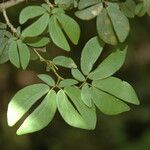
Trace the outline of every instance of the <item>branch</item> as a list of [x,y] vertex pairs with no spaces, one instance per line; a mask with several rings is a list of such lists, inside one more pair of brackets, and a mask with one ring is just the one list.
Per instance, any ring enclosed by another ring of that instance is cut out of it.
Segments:
[[20,3],[27,1],[25,0],[11,0],[1,3],[0,4],[0,10],[2,13],[3,10],[16,5]]
[[6,23],[13,33],[16,34],[17,32],[17,31],[14,27],[10,22],[5,9],[3,9],[3,15],[5,19]]

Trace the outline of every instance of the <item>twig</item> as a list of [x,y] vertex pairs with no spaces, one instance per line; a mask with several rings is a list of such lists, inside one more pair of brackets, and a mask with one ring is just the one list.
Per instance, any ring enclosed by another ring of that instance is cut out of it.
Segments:
[[17,30],[16,29],[10,22],[5,9],[3,9],[3,15],[5,19],[6,23],[11,30],[16,36],[17,34]]
[[45,2],[50,6],[48,7],[54,8],[53,4],[48,0],[45,0]]
[[49,60],[47,60],[40,55],[37,51],[36,49],[33,49],[37,56],[39,57],[40,61],[46,63],[46,65],[52,69],[53,73],[57,76],[58,80],[59,81],[65,79],[59,75],[56,70],[57,69],[58,69],[55,65],[54,63],[53,65],[53,62]]
[[0,10],[2,13],[3,10],[16,5],[20,3],[27,1],[25,0],[11,0],[4,2],[0,3]]

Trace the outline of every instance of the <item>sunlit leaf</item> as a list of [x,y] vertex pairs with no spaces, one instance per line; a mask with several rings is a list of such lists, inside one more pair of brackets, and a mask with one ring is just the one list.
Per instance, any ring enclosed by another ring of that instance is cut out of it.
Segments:
[[52,120],[55,114],[57,108],[56,101],[56,94],[54,90],[51,90],[46,96],[38,107],[28,116],[22,124],[17,131],[17,134],[20,135],[21,135],[34,132],[38,131],[42,129],[48,125]]
[[11,100],[8,105],[7,117],[8,125],[11,126],[15,125],[21,118],[31,107],[34,103],[49,91],[49,86],[48,86],[44,84],[33,84],[35,85],[31,85],[24,88],[17,92],[13,98]]
[[126,102],[131,103],[137,105],[139,105],[139,101],[137,96],[132,86],[128,83],[124,81],[121,81],[120,79],[113,77],[108,77],[110,78],[105,78],[107,79],[93,81],[93,86],[97,87],[97,88],[114,96]]

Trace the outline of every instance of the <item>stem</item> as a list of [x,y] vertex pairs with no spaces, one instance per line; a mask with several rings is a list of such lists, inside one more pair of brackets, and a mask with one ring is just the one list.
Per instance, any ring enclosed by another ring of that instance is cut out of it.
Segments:
[[3,15],[5,19],[6,23],[11,30],[15,35],[17,35],[17,31],[15,27],[11,24],[9,18],[8,17],[5,9],[3,9],[2,13],[3,11]]
[[53,65],[53,62],[49,60],[47,60],[40,55],[37,51],[36,49],[33,49],[35,53],[36,53],[39,58],[41,62],[45,62],[48,67],[52,69],[53,73],[57,76],[58,80],[57,82],[60,82],[58,81],[65,79],[59,75],[56,70],[58,70],[58,69],[55,65],[54,63]]
[[0,10],[2,13],[3,10],[16,5],[20,3],[27,1],[25,0],[11,0],[4,2],[0,3]]
[[48,0],[45,0],[45,2],[50,6],[48,7],[54,8],[53,4]]

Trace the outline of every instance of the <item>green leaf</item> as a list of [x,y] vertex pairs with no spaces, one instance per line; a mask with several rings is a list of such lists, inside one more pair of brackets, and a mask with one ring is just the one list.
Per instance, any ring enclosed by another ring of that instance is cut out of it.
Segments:
[[77,45],[80,37],[80,28],[77,22],[73,19],[67,15],[62,13],[60,14],[59,15],[58,13],[57,18],[61,25],[63,29],[69,38],[72,42],[73,44]]
[[50,38],[44,37],[35,37],[33,38],[27,38],[24,40],[26,44],[32,47],[33,47],[37,48],[46,46],[50,41]]
[[22,33],[22,36],[25,37],[35,37],[43,33],[47,26],[48,26],[49,19],[49,15],[50,14],[46,13],[45,14],[41,16],[38,20],[25,29]]
[[34,18],[43,14],[47,11],[46,10],[40,6],[30,6],[26,7],[22,10],[20,14],[19,19],[20,24],[24,24],[26,22],[30,19]]
[[9,53],[9,59],[12,64],[18,68],[20,68],[20,62],[18,50],[17,43],[17,41],[13,41],[13,39],[10,43],[9,48],[8,55]]
[[71,69],[72,76],[79,81],[81,81],[81,82],[86,80],[82,73],[77,69]]
[[17,131],[17,134],[20,135],[21,135],[34,132],[38,131],[42,129],[48,125],[52,120],[55,114],[57,109],[56,100],[56,94],[54,90],[51,90],[46,96],[39,106],[26,118],[22,125],[21,125]]
[[25,44],[20,40],[17,41],[19,53],[21,65],[23,69],[26,69],[27,65],[28,66],[30,59],[30,52],[28,46]]
[[81,68],[82,72],[86,75],[88,75],[92,68],[94,64],[100,55],[103,49],[104,43],[100,41],[99,41],[98,37],[95,37],[93,38],[88,41],[83,49],[81,56]]
[[70,51],[70,47],[67,41],[65,36],[64,35],[64,34],[61,29],[56,18],[56,16],[52,16],[49,21],[49,33],[52,40],[57,46],[67,51]]
[[95,129],[97,119],[96,114],[96,110],[94,105],[91,107],[86,106],[82,100],[81,99],[81,90],[77,88],[73,87],[68,87],[64,89],[66,90],[65,91],[73,103],[74,104],[81,115],[86,122],[87,126],[88,124],[88,129],[92,130]]
[[127,37],[129,33],[130,27],[129,22],[127,18],[124,14],[124,13],[120,11],[118,4],[113,3],[109,3],[107,9],[108,13],[110,17],[115,31],[119,41],[122,42],[124,42]]
[[74,6],[77,2],[77,0],[55,0],[55,4],[60,7],[64,9],[68,9],[73,7],[71,6]]
[[58,15],[59,14],[64,14],[65,12],[62,8],[56,7],[58,8],[53,8],[52,10],[52,14]]
[[0,64],[2,64],[8,61],[9,59],[8,52],[9,48],[8,39],[7,38],[3,38],[1,39],[0,37],[0,46],[1,44],[0,51]]
[[52,14],[51,13],[51,10],[48,4],[44,3],[41,5],[48,13]]
[[69,100],[68,99],[66,95],[63,90],[60,90],[57,94],[56,99],[58,110],[65,122],[69,124],[71,126],[79,128],[86,129],[88,128],[84,120],[80,114],[78,112],[73,106]]
[[123,64],[125,60],[127,49],[126,47],[123,51],[119,50],[116,51],[112,53],[103,61],[102,62],[94,71],[90,73],[88,77],[92,80],[96,80],[106,78],[112,75],[117,71],[120,69]]
[[31,107],[34,103],[49,91],[49,87],[47,85],[43,84],[33,84],[35,85],[31,85],[24,88],[17,92],[13,98],[11,100],[8,105],[8,109],[7,114],[8,125],[11,126],[15,125],[21,118]]
[[3,30],[7,28],[7,25],[5,23],[1,22],[0,23],[0,29],[4,29]]
[[76,10],[75,15],[79,18],[83,20],[90,20],[96,17],[97,15],[98,17],[98,14],[102,11],[103,5],[102,7],[102,3],[100,3],[98,4],[83,10],[77,11]]
[[39,78],[44,82],[50,86],[53,86],[51,87],[55,86],[55,82],[51,76],[44,74],[39,74],[38,77]]
[[97,18],[96,24],[97,28],[97,31],[100,38],[105,42],[112,45],[116,45],[117,44],[117,40],[112,24],[110,19],[107,13],[107,10],[104,8],[100,13]]
[[121,81],[120,79],[113,77],[108,77],[110,78],[105,78],[107,79],[93,81],[93,83],[92,83],[94,87],[96,87],[101,90],[114,96],[117,98],[118,98],[126,102],[131,103],[137,105],[139,105],[139,101],[137,96],[134,90],[130,84],[124,81]]
[[76,64],[75,63],[71,58],[63,56],[58,56],[53,59],[53,63],[60,66],[68,68],[77,68]]
[[92,90],[92,99],[97,107],[101,110],[100,111],[104,113],[105,114],[110,115],[114,115],[119,114],[123,112],[131,110],[130,109],[130,107],[126,104],[115,97],[102,91],[97,89],[93,87]]
[[143,3],[138,3],[136,6],[135,10],[135,14],[139,16],[139,17],[143,17],[141,16],[145,15],[146,11],[144,8],[144,7]]
[[71,86],[79,83],[77,82],[79,81],[77,81],[73,79],[65,79],[61,81],[58,86],[61,87],[66,87]]
[[135,14],[135,10],[136,4],[133,0],[126,0],[126,2],[120,3],[121,12],[122,10],[123,12],[126,16],[130,18],[134,18]]
[[87,107],[92,107],[91,93],[91,89],[89,87],[87,83],[85,84],[84,84],[81,90],[81,98],[85,105],[89,106]]
[[102,1],[100,0],[80,0],[78,5],[78,9],[83,9],[90,6],[94,5]]

